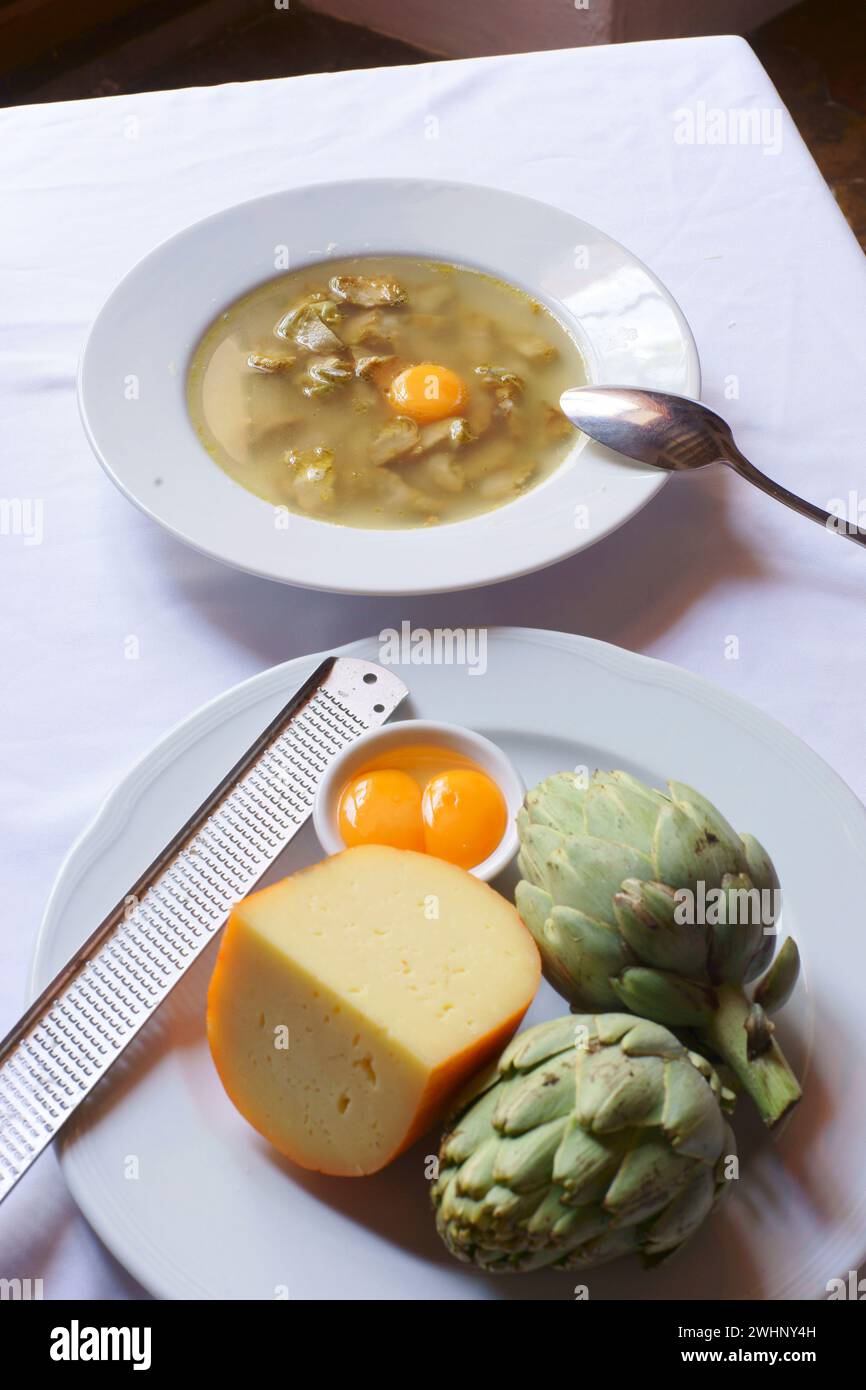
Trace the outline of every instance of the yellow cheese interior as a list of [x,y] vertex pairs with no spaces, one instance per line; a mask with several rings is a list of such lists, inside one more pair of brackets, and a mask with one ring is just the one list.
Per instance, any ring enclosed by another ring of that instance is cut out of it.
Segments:
[[509,1037],[530,1001],[539,980],[538,952],[511,904],[461,869],[425,855],[366,845],[343,853],[248,898],[235,911],[226,932],[209,996],[209,1038],[225,1088],[243,1114],[280,1149],[305,1166],[328,1172],[362,1174],[379,1169],[440,1112],[444,1101]]

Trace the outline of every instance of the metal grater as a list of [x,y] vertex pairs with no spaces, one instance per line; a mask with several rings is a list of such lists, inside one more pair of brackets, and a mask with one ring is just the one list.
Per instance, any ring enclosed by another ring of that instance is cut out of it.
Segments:
[[318,784],[331,758],[366,731],[383,723],[409,692],[391,672],[358,658],[330,657],[319,667],[29,1009],[0,1045],[0,1202],[6,1196],[218,932],[232,907],[251,890],[309,817]]

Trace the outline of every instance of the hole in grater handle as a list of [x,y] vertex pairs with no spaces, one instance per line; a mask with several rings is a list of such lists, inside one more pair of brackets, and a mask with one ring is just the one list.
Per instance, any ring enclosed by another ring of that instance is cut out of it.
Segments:
[[362,734],[384,722],[409,693],[394,673],[356,657],[330,657],[315,671],[137,881],[0,1044],[0,1202],[101,1079],[217,933],[235,903],[248,894],[309,817],[318,783],[332,757]]

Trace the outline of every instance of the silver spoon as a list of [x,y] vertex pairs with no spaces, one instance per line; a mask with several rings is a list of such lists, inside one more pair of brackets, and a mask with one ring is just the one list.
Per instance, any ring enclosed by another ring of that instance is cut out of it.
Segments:
[[681,396],[636,388],[584,386],[567,389],[560,397],[560,407],[571,422],[596,441],[632,459],[671,471],[687,471],[722,462],[767,494],[814,521],[862,545],[866,545],[866,530],[800,498],[761,472],[737,449],[730,427],[719,416],[700,403]]

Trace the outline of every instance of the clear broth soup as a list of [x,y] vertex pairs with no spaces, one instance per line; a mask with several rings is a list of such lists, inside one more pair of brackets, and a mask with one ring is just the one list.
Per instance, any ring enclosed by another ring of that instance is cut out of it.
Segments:
[[188,378],[188,405],[195,431],[214,460],[231,478],[270,503],[319,520],[364,528],[408,528],[458,521],[499,507],[549,477],[573,446],[578,435],[557,405],[562,390],[587,381],[583,359],[572,336],[545,306],[515,287],[476,270],[401,257],[360,257],[315,264],[267,282],[230,305],[208,329],[195,351]]

